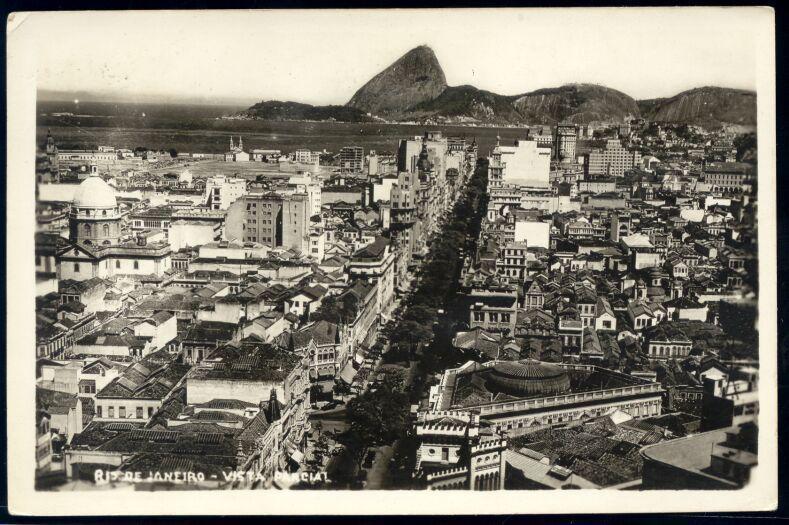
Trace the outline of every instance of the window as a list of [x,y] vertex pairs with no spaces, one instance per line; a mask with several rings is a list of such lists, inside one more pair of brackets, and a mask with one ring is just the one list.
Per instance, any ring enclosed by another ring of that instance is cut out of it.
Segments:
[[[105,237],[110,235],[110,229],[108,224],[104,224],[103,227],[103,234]],[[106,211],[105,212],[106,214]]]
[[609,329],[611,328],[611,321],[609,320],[604,320],[603,323],[602,322],[604,328]]
[[90,236],[91,234],[91,227],[89,224],[85,224],[84,227],[84,233],[86,236]]
[[120,406],[122,407],[119,407],[119,418],[123,419],[126,418],[126,409],[124,406]]
[[109,408],[108,406],[108,417],[110,418],[114,418],[115,416],[114,411],[114,407],[110,406]]
[[120,260],[116,260],[115,263],[115,267],[116,269],[120,269],[121,265]]
[[79,273],[80,271],[80,267],[79,263],[74,263],[74,271],[75,273]]
[[138,419],[142,419],[143,417],[143,407],[137,407],[136,410],[136,418]]
[[139,268],[139,262],[135,260],[133,266],[135,270],[138,270]]
[[101,418],[103,410],[102,409],[103,407],[99,405],[97,405],[96,408],[96,417]]
[[148,412],[147,410],[148,416],[148,418],[151,418],[153,415],[154,410],[153,407],[148,407]]
[[442,461],[448,461],[449,459],[449,451],[448,447],[443,447],[442,450]]

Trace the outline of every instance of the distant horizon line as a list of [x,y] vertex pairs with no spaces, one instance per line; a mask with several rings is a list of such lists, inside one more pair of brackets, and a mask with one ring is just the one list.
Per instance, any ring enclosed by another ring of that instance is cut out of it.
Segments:
[[[181,105],[230,106],[249,106],[261,102],[272,101],[291,102],[316,106],[344,106],[348,103],[318,103],[272,97],[273,98],[220,96],[213,99],[202,96],[181,96],[173,94],[139,93],[132,95],[128,95],[115,91],[92,91],[83,89],[67,90],[61,90],[45,88],[38,88],[37,93],[37,99],[43,102],[67,102],[81,97],[86,102],[127,103],[147,103]],[[682,93],[705,88],[715,88],[757,94],[756,90],[707,84],[687,88],[670,95],[648,98],[636,98],[619,89],[593,82],[568,82],[553,86],[543,87],[510,95],[503,95],[469,84],[460,84],[452,87],[470,86],[480,90],[506,97],[517,97],[545,89],[553,89],[573,85],[594,85],[621,92],[637,102],[669,99]]]

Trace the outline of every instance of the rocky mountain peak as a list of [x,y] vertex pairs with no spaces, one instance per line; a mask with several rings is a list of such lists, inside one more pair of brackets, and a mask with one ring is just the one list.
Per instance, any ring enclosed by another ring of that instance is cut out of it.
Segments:
[[348,106],[376,114],[383,115],[401,113],[416,105],[433,99],[440,95],[447,87],[445,75],[432,49],[424,44],[409,51],[384,70],[379,73],[358,90],[347,104]]

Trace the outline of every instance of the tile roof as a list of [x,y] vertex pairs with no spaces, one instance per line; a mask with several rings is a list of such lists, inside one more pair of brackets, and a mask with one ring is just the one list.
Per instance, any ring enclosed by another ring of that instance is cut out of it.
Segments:
[[295,369],[300,366],[302,358],[295,354],[269,344],[243,344],[241,349],[225,345],[212,352],[203,364],[195,368],[189,377],[189,381],[199,381],[203,379],[244,379],[256,381],[282,381]]
[[186,374],[191,368],[187,365],[173,363],[166,365],[150,368],[143,362],[137,362],[130,366],[119,376],[97,393],[97,398],[163,399],[171,392],[173,388]]

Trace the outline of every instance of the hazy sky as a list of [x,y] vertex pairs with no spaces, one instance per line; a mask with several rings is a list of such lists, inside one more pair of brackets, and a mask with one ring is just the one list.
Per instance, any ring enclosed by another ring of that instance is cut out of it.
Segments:
[[121,92],[129,96],[154,94],[225,99],[283,99],[319,104],[343,104],[366,81],[411,48],[425,43],[434,49],[450,85],[470,84],[508,96],[571,82],[593,82],[616,88],[638,99],[672,95],[685,89],[706,85],[755,89],[755,19],[760,9],[722,8],[608,8],[604,9],[565,9],[330,11],[107,12],[38,14],[24,21],[42,35],[38,41],[38,84],[41,89]]

